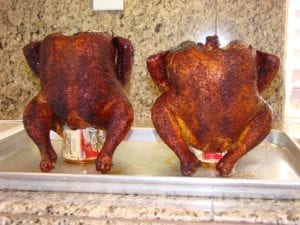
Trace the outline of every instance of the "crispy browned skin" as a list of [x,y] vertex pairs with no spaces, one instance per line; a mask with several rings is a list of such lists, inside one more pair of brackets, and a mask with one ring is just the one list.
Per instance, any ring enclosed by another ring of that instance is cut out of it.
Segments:
[[204,45],[200,43],[186,42],[176,49],[159,53],[151,56],[147,60],[147,66],[153,80],[163,93],[156,101],[152,109],[152,121],[158,133],[163,140],[176,154],[179,158],[181,163],[181,170],[183,175],[191,175],[201,163],[189,149],[188,144],[205,152],[227,152],[217,165],[217,169],[221,175],[225,176],[229,174],[237,160],[262,141],[270,131],[272,123],[272,112],[270,106],[260,95],[267,85],[271,83],[278,71],[280,61],[276,56],[256,51],[249,46],[237,41],[233,41],[225,49],[219,48],[217,36],[208,37]]
[[104,173],[108,172],[112,165],[111,161],[115,149],[128,132],[133,121],[133,113],[132,106],[121,88],[129,81],[133,59],[133,49],[129,40],[121,37],[113,37],[105,33],[92,33],[84,32],[71,36],[67,36],[57,33],[47,36],[43,41],[31,43],[23,48],[24,54],[31,68],[40,79],[41,89],[35,98],[30,101],[23,114],[24,125],[28,134],[39,148],[42,156],[40,167],[42,171],[50,171],[54,166],[57,156],[50,142],[49,135],[51,129],[62,135],[62,128],[64,124],[73,129],[80,129],[91,127],[107,130],[107,134],[105,142],[96,162],[96,169]]

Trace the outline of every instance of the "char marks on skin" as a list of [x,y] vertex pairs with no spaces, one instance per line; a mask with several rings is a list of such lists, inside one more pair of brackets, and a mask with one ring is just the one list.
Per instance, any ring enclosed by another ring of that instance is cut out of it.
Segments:
[[[27,106],[23,116],[25,129],[29,135],[39,148],[42,156],[40,167],[42,171],[49,171],[54,168],[55,157],[56,155],[49,139],[49,133],[51,129],[61,134],[62,127],[66,125],[73,129],[82,129],[88,127],[100,128],[107,131],[106,139],[103,147],[99,154],[96,164],[96,169],[104,173],[109,172],[112,165],[111,162],[114,150],[127,134],[133,121],[133,114],[132,107],[122,88],[126,84],[118,79],[126,73],[126,82],[128,82],[133,62],[133,49],[129,40],[119,37],[123,41],[116,46],[113,44],[113,37],[105,33],[97,33],[83,32],[71,36],[67,36],[57,33],[51,34],[37,44],[30,44],[24,47],[24,54],[29,65],[33,71],[39,75],[41,86],[39,96],[43,96],[44,102],[38,101],[38,97],[34,98]],[[116,74],[116,64],[115,59],[118,62],[127,62],[119,64],[118,68],[119,78]],[[46,110],[49,114],[41,113]],[[38,60],[39,67],[35,66]]]
[[[228,151],[225,156],[218,164],[217,169],[222,176],[227,176],[236,162],[241,157],[262,141],[271,130],[270,121],[272,115],[267,102],[259,95],[259,91],[269,84],[274,78],[279,66],[279,60],[276,56],[256,51],[250,46],[239,41],[233,41],[225,48],[220,48],[217,36],[207,37],[205,44],[186,41],[178,47],[164,53],[168,54],[161,58],[162,52],[148,58],[148,69],[155,83],[160,86],[160,78],[164,77],[162,84],[169,83],[169,90],[164,90],[163,95],[158,98],[152,109],[152,121],[158,133],[164,142],[176,153],[181,163],[181,170],[184,175],[189,175],[196,170],[197,164],[186,149],[191,145],[204,151],[215,152]],[[162,66],[166,65],[166,72]]]

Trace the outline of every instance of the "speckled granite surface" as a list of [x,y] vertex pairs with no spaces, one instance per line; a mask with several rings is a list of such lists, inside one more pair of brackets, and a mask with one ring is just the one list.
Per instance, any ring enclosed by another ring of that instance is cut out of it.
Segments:
[[149,196],[100,194],[36,192],[4,191],[0,191],[0,224],[67,224],[175,224],[185,224],[188,222],[194,222],[195,224],[224,222],[231,224],[235,222],[267,224],[300,224],[300,201],[292,200],[287,201],[283,200],[239,199],[206,198],[194,197]]
[[[39,83],[30,70],[22,54],[22,47],[32,41],[41,40],[48,34],[52,32],[62,32],[66,34],[71,34],[81,31],[101,31],[127,37],[132,41],[135,49],[135,59],[131,81],[128,87],[127,92],[135,110],[135,126],[152,126],[150,118],[150,108],[159,93],[146,70],[145,59],[151,54],[171,48],[188,39],[203,42],[206,35],[214,34],[214,25],[215,11],[211,0],[125,0],[125,11],[96,12],[91,10],[91,0],[0,0],[0,87],[0,119],[20,119],[25,105],[37,92],[39,88]],[[218,20],[219,24],[218,31],[222,45],[233,39],[240,39],[252,44],[257,49],[275,54],[283,59],[284,53],[285,19],[285,0],[267,0],[263,1],[255,0],[236,1],[232,0],[218,0],[219,12]],[[283,66],[279,74],[271,87],[264,92],[264,96],[272,105],[275,115],[274,128],[280,128],[282,122],[283,92]]]

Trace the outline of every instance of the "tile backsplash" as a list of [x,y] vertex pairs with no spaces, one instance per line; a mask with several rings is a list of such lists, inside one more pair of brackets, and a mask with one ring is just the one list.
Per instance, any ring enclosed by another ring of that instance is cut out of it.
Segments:
[[[206,36],[215,34],[215,1],[209,0],[124,0],[124,11],[92,11],[92,1],[86,0],[0,0],[0,83],[1,87],[0,92],[0,119],[21,119],[24,108],[27,103],[39,91],[39,80],[34,76],[26,62],[22,52],[22,47],[32,41],[41,40],[51,32],[61,32],[69,35],[82,31],[99,31],[130,38],[135,50],[135,59],[130,82],[126,89],[127,94],[135,110],[135,126],[151,127],[150,109],[155,100],[160,93],[152,81],[147,71],[145,61],[148,56],[162,50],[166,50],[176,46],[186,40],[204,42]],[[256,49],[277,55],[284,61],[285,27],[285,19],[286,0],[218,0],[218,34],[220,38],[221,45],[225,46],[230,40],[239,39],[251,44]],[[275,117],[274,128],[280,129],[282,125],[284,98],[283,68],[282,64],[279,73],[269,88],[263,93],[263,97],[271,104]]]

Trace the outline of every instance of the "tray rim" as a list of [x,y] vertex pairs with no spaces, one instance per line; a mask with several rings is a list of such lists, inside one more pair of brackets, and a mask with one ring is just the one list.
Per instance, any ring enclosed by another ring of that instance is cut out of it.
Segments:
[[290,182],[286,181],[262,180],[215,178],[185,177],[162,177],[117,175],[87,174],[80,176],[76,174],[64,174],[64,176],[59,176],[59,174],[29,173],[23,173],[17,174],[11,172],[9,173],[0,173],[0,189],[36,191],[72,192],[87,193],[118,194],[160,195],[200,197],[218,197],[241,198],[287,199],[300,199],[300,181]]
[[5,141],[5,139],[10,137],[15,134],[23,131],[24,129],[23,123],[20,122],[22,121],[16,120],[0,120],[0,124],[2,123],[11,124],[15,124],[16,126],[9,128],[3,131],[0,131],[0,141]]
[[99,180],[111,183],[128,183],[128,181],[135,183],[156,183],[160,184],[162,181],[169,184],[178,184],[178,182],[186,183],[191,184],[202,184],[204,183],[218,185],[231,185],[233,184],[246,186],[256,184],[267,186],[276,184],[286,186],[288,185],[300,187],[300,178],[295,179],[294,181],[284,180],[279,181],[275,179],[244,179],[240,178],[220,177],[194,177],[172,176],[161,176],[139,175],[126,175],[104,174],[81,174],[59,173],[28,172],[4,172],[0,171],[0,178],[15,179],[12,177],[21,178],[27,177],[32,178],[39,180],[47,179],[48,180],[57,180],[57,177],[63,178],[59,180],[72,180],[79,179],[84,182]]

